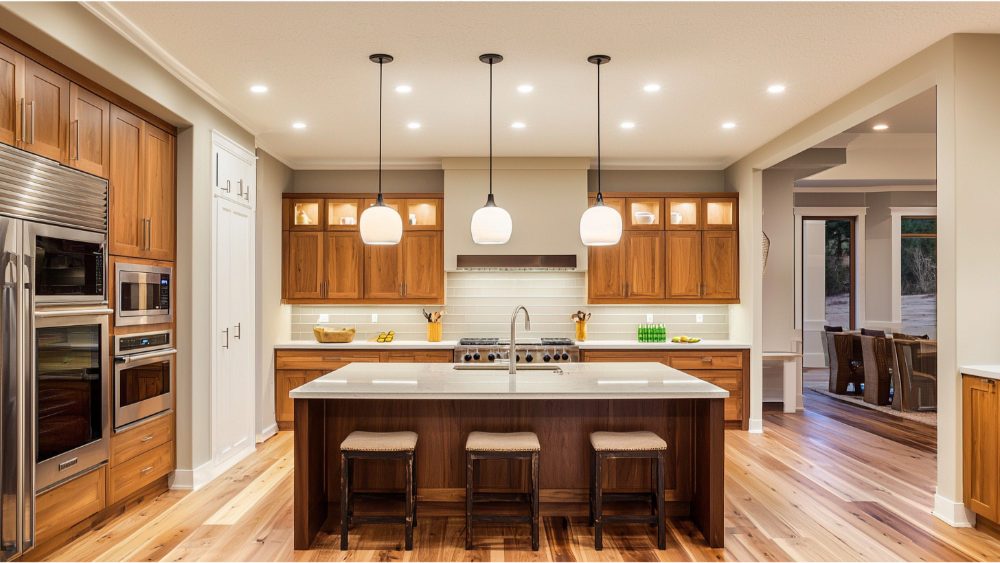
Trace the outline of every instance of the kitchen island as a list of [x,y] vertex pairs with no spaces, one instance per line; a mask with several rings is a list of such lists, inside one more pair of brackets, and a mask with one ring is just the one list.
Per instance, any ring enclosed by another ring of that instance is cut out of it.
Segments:
[[[463,515],[465,483],[465,440],[471,431],[500,432],[533,431],[541,444],[540,474],[542,515],[586,516],[589,485],[589,433],[596,431],[653,431],[668,442],[664,508],[669,516],[690,517],[711,547],[723,547],[724,404],[728,391],[659,363],[639,363],[551,364],[519,370],[517,374],[453,364],[350,364],[293,390],[295,417],[295,490],[294,549],[308,549],[331,512],[330,505],[339,503],[340,443],[351,431],[415,431],[419,436],[416,454],[418,497],[422,514]],[[610,490],[645,490],[650,484],[649,465],[633,460],[616,460],[605,473],[605,487]],[[355,476],[358,490],[403,490],[403,477],[400,465],[374,459]],[[522,490],[528,479],[521,465],[498,461],[482,467],[478,478],[496,490]]]

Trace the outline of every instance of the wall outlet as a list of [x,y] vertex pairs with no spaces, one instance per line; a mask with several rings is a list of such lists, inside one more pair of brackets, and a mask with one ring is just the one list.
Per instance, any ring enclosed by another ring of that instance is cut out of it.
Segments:
[[371,315],[372,319],[372,322],[377,322],[378,316],[377,314],[373,314]]
[[329,314],[320,314],[318,320],[319,323],[328,323],[330,322],[329,318]]
[[698,323],[702,323],[703,321],[703,314],[696,314],[696,322]]
[[653,314],[647,314],[646,316],[646,320],[648,323],[652,323],[653,321]]

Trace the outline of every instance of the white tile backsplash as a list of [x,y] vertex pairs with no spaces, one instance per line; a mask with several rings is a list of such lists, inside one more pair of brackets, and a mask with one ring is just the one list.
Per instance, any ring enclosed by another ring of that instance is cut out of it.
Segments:
[[[573,337],[575,327],[569,316],[580,309],[593,315],[588,325],[588,340],[637,340],[637,324],[646,323],[646,314],[653,314],[653,322],[666,325],[668,335],[684,334],[705,339],[729,339],[728,305],[586,305],[586,272],[548,272],[450,272],[446,274],[446,314],[443,319],[443,340],[456,340],[462,337],[509,337],[510,316],[516,305],[525,305],[531,316],[530,337]],[[330,321],[322,326],[344,326],[357,328],[356,340],[367,340],[383,332],[394,330],[396,340],[426,340],[426,322],[421,313],[423,307],[414,305],[297,305],[292,307],[292,339],[310,340],[320,314],[327,314]],[[703,323],[696,323],[696,314],[703,314]],[[378,322],[371,322],[371,314],[378,314]],[[428,312],[441,307],[428,307]]]

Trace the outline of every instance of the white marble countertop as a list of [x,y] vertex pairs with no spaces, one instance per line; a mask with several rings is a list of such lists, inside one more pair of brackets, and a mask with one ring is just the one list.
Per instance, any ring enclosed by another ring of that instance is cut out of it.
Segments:
[[728,391],[677,370],[656,362],[626,363],[564,363],[546,365],[560,368],[560,372],[544,370],[522,370],[512,377],[506,370],[455,370],[456,364],[437,363],[409,364],[355,363],[325,375],[290,392],[292,399],[533,399],[677,399],[728,398]]
[[962,366],[959,371],[963,374],[987,378],[1000,380],[1000,365],[974,365],[972,366]]
[[[396,340],[389,343],[381,343],[365,341],[356,341],[349,343],[319,343],[314,340],[292,340],[275,343],[275,350],[357,349],[415,350],[426,349],[438,350],[443,349],[452,349],[459,345],[457,341],[447,341],[435,342]],[[751,345],[730,340],[706,340],[696,343],[643,343],[635,341],[619,340],[590,340],[576,343],[581,350],[618,349],[668,349],[672,350],[697,349],[749,349]]]

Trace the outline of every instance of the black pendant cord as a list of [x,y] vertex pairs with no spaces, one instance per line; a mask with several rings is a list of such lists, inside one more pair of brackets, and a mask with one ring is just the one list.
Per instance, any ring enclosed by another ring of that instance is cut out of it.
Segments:
[[380,75],[379,110],[379,160],[378,183],[378,201],[382,203],[382,101],[383,79],[383,63],[381,57],[379,61]]
[[493,63],[491,57],[489,66],[490,68],[490,75],[489,120],[489,164],[490,168],[489,181],[489,195],[491,199],[493,194],[492,189],[492,158],[493,160],[492,151],[492,115],[493,71],[492,72]]
[[601,113],[600,94],[600,70],[601,64],[597,64],[597,118],[598,125],[597,129],[598,147],[598,193],[596,198],[596,202],[603,203],[603,199],[601,191],[601,178],[602,174],[601,169],[601,121],[600,117]]

